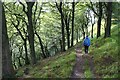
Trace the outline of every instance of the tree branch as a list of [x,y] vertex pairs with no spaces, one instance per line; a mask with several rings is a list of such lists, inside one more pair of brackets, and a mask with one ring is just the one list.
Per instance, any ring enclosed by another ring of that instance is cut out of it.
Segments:
[[[11,20],[12,23],[20,35],[23,40],[25,39],[22,34],[18,27],[20,23],[20,22],[17,18],[17,25]],[[13,18],[12,15],[11,17]]]
[[40,10],[38,15],[35,21],[35,26],[36,24],[38,19],[41,13],[43,4],[40,6]]
[[[88,4],[87,6],[92,9],[93,12],[98,16],[99,16],[98,14],[93,7],[92,1],[90,0],[90,5]],[[90,6],[91,5],[91,6]]]
[[23,6],[23,10],[25,13],[26,15],[27,13],[27,11],[25,11],[25,6],[22,2],[18,0],[21,5]]
[[60,11],[60,9],[57,2],[55,2],[56,4],[56,8],[57,6],[58,11]]
[[37,7],[38,3],[36,2],[34,14],[34,18],[33,21],[35,24],[35,17],[37,9]]

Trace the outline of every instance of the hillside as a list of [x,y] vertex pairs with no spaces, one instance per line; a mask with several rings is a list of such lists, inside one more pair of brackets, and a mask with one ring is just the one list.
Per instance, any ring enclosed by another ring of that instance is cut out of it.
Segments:
[[75,49],[74,47],[69,50],[63,53],[61,53],[53,57],[52,57],[42,60],[37,64],[33,66],[26,66],[18,70],[18,73],[16,75],[21,77],[25,75],[24,74],[23,72],[26,67],[30,69],[29,74],[32,78],[40,78],[55,77],[59,77],[57,78],[62,77],[60,78],[65,77],[63,78],[68,77],[69,77],[71,73],[73,65],[74,65],[75,61],[75,53],[74,49]]
[[[118,25],[113,25],[112,32],[112,33],[111,37],[105,39],[104,37],[103,39],[103,35],[99,38],[97,39],[95,38],[91,40],[91,46],[89,50],[89,53],[92,57],[93,56],[94,61],[95,73],[98,77],[107,78],[114,78],[118,77],[118,42]],[[54,78],[52,77],[59,78],[66,78],[70,77],[74,64],[75,66],[75,61],[76,57],[75,50],[76,46],[80,46],[81,43],[77,43],[77,45],[76,45],[67,51],[63,53],[60,53],[55,56],[42,60],[37,64],[33,66],[26,66],[18,70],[18,73],[16,75],[19,77],[26,77],[23,72],[26,67],[29,68],[29,77],[36,78]],[[85,66],[85,73],[84,71],[85,78],[91,78],[91,73],[87,64],[88,64],[86,59]],[[82,49],[83,51],[83,48]]]
[[94,62],[95,66],[96,74],[103,78],[114,78],[118,77],[118,66],[120,66],[120,65],[118,65],[119,58],[117,57],[119,57],[118,54],[118,45],[119,47],[118,42],[119,38],[118,40],[118,35],[119,29],[118,29],[120,24],[118,25],[112,25],[113,29],[112,27],[111,33],[112,31],[111,37],[104,39],[103,36],[97,39],[92,39],[91,43],[92,42],[90,49],[90,55],[93,55],[94,57]]

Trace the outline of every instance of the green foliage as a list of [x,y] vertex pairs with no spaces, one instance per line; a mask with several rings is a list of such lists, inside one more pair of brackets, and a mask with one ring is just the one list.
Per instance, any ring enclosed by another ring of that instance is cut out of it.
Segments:
[[[46,45],[48,50],[50,54],[51,55],[55,55],[55,48],[53,47],[51,47],[55,45],[56,46],[57,46],[59,52],[61,48],[60,47],[61,34],[61,19],[60,14],[56,6],[56,3],[48,3],[50,2],[42,3],[41,2],[39,3],[35,2],[35,3],[32,9],[32,18],[34,30],[35,31],[38,33],[42,41],[44,48]],[[28,56],[30,60],[30,52],[28,40],[27,34],[28,35],[27,29],[28,21],[27,16],[23,10],[23,6],[19,3],[18,2],[16,3],[5,3],[5,11],[7,23],[8,31],[8,37],[9,35],[11,50],[13,51],[11,51],[13,55],[15,54],[14,58],[12,55],[12,57],[14,62],[18,67],[19,69],[17,57],[20,56],[19,49],[19,48],[23,47],[24,42],[20,36],[20,34],[16,29],[12,22],[17,25],[17,20],[20,21],[18,28],[23,36],[23,37],[27,39],[27,46]],[[74,32],[77,32],[77,29],[79,29],[79,34],[81,34],[80,28],[82,23],[85,23],[86,19],[83,20],[84,17],[85,19],[84,13],[86,10],[86,8],[85,3],[74,3],[76,4],[75,11],[75,27],[74,25],[75,30]],[[67,17],[70,12],[70,22],[69,26],[70,30],[69,29],[70,33],[69,35],[71,36],[71,28],[72,10],[72,3],[69,3],[63,2],[62,8],[63,10],[64,18],[66,13]],[[35,49],[35,55],[36,55],[38,60],[42,58],[41,53],[42,55],[42,53],[38,37],[35,35],[34,41]],[[26,58],[25,57],[25,50],[24,47],[22,51],[22,55],[23,57],[21,60],[22,65],[24,65],[24,61],[25,61],[23,58]],[[27,11],[27,4],[25,3],[22,4],[25,5],[25,11]],[[67,44],[66,35],[66,29],[65,32],[65,39],[66,43],[65,45]],[[39,14],[41,7],[42,4],[42,9],[40,15]],[[74,34],[74,38],[76,38],[76,33]],[[11,46],[12,45],[11,42],[13,42],[13,46]],[[35,25],[35,23],[36,19],[37,21]],[[54,45],[53,43],[54,41]],[[67,49],[67,46],[66,47]]]

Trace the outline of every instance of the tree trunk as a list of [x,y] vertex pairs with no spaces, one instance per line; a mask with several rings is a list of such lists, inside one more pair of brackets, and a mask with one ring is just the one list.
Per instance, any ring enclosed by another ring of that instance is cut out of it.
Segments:
[[102,13],[102,2],[99,2],[99,12],[97,25],[97,38],[101,36],[101,25]]
[[83,39],[85,39],[85,32],[83,32]]
[[105,37],[110,37],[111,35],[111,24],[112,12],[112,2],[108,2],[107,5],[107,20],[106,18],[107,21],[105,29]]
[[86,27],[86,35],[90,34],[88,33],[88,29],[87,25],[85,25]]
[[[30,64],[29,57],[28,59],[27,46],[27,39],[23,37],[25,36],[22,35],[22,33],[18,27],[20,22],[21,21],[17,20],[18,22],[16,26],[15,24],[12,20],[12,23],[18,32],[20,36],[24,42],[25,54],[25,63],[26,65]],[[17,18],[17,17],[16,16],[16,18]]]
[[62,29],[61,27],[62,31],[62,50],[64,53],[65,49],[65,39],[64,26],[64,18],[62,10],[62,2],[60,2],[60,8],[61,20],[61,25]]
[[77,33],[76,41],[78,42],[79,37],[78,34],[79,34],[78,31],[79,31],[78,28],[76,33]]
[[24,43],[25,53],[25,64],[28,65],[30,64],[29,58],[28,58],[27,45],[27,41],[28,40],[24,39]]
[[[104,33],[104,38],[106,38],[106,23],[107,23],[106,16],[108,16],[105,14],[104,20],[105,20],[104,26],[105,28],[104,28],[105,33]],[[106,12],[107,13],[107,12]]]
[[27,29],[28,33],[28,39],[30,46],[30,52],[31,56],[32,64],[36,64],[37,61],[36,60],[35,50],[34,45],[34,32],[32,20],[32,8],[34,4],[34,2],[27,2],[27,8],[28,12],[27,10],[28,23]]
[[92,29],[91,32],[91,38],[93,38],[93,29],[95,22],[95,15],[93,13],[94,19],[91,14],[90,16],[91,18]]
[[79,40],[78,38],[79,41],[81,37],[81,33],[79,28],[78,30],[78,36]]
[[94,24],[92,24],[91,36],[92,39],[93,37],[93,28]]
[[21,61],[19,56],[18,58],[17,56],[18,60],[19,67],[22,67]]
[[17,67],[15,63],[15,60],[13,63],[14,68],[17,69]]
[[3,78],[7,78],[14,77],[14,70],[12,64],[12,54],[10,53],[9,42],[8,36],[7,33],[7,27],[6,22],[5,13],[3,5],[2,6],[2,76]]
[[62,9],[62,0],[60,0],[60,4],[59,7],[56,1],[56,5],[61,16],[61,31],[62,35],[61,46],[61,51],[63,51],[64,53],[65,49],[65,39],[64,26],[64,17]]
[[52,48],[53,46],[55,53],[56,54],[58,50],[58,49],[56,45],[57,44],[53,44]]
[[69,26],[70,18],[70,14],[68,15],[66,14],[65,20],[66,28],[67,36],[67,40],[68,50],[70,47],[70,37]]
[[15,63],[15,58],[16,60],[15,56],[15,52],[13,55],[13,65],[16,70],[17,68],[17,67]]
[[45,52],[48,58],[49,56],[50,58],[50,54],[47,48],[47,46],[45,46]]
[[62,27],[62,51],[65,51],[65,39],[64,26],[63,17],[61,13],[61,17]]
[[67,38],[68,50],[70,47],[70,38],[69,27],[67,30]]
[[59,40],[59,42],[61,50],[62,52],[62,40]]
[[83,39],[85,39],[85,33],[83,25],[82,26],[82,30],[83,34],[82,32],[83,36]]
[[72,2],[72,10],[73,8],[72,13],[72,30],[71,43],[71,48],[73,46],[74,38],[74,18],[75,6],[75,2]]
[[40,37],[36,31],[35,33],[37,37],[38,37],[41,49],[42,50],[43,58],[44,58],[48,57],[45,55],[44,47],[42,43],[42,41]]

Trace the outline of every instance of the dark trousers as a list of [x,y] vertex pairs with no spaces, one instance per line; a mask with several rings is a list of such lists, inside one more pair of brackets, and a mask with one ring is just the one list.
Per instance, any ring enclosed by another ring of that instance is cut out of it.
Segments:
[[86,48],[84,50],[86,54],[87,52],[88,54],[88,50],[89,46],[83,46]]

